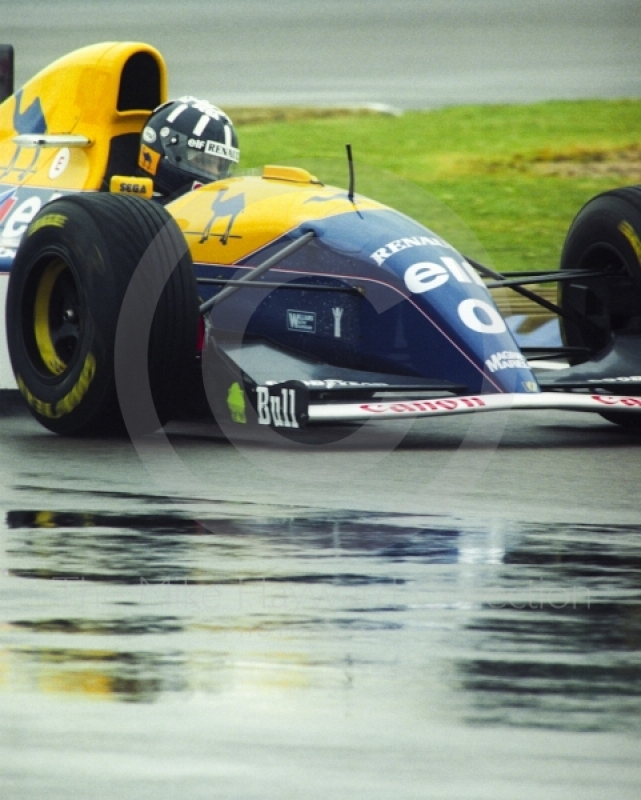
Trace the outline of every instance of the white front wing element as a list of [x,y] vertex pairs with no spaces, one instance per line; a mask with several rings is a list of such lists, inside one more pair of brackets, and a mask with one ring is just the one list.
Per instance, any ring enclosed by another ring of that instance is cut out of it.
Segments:
[[6,295],[8,283],[8,273],[0,273],[0,390],[7,389],[17,389],[17,385],[11,368],[8,351],[6,337],[6,328],[5,313]]
[[325,422],[362,421],[377,419],[393,419],[413,417],[424,417],[506,410],[526,410],[549,409],[596,412],[620,412],[641,414],[641,397],[569,393],[546,392],[529,394],[512,393],[480,395],[434,399],[423,399],[345,404],[309,405],[309,424]]

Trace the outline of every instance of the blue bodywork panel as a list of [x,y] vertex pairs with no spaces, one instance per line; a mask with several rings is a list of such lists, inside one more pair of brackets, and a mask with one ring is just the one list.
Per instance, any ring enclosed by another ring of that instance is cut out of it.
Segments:
[[[275,281],[335,286],[337,291],[244,289],[212,310],[211,321],[215,331],[266,339],[280,346],[343,367],[450,381],[467,387],[468,392],[538,392],[537,382],[482,281],[464,258],[441,238],[408,217],[388,209],[351,212],[307,223],[245,262],[255,268],[289,242],[312,230],[317,238],[255,282]],[[233,277],[239,268],[202,266],[196,267],[200,276]]]

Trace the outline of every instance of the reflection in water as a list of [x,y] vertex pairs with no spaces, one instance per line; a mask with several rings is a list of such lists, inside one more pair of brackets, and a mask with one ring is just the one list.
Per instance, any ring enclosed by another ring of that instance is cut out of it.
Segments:
[[438,694],[448,714],[461,715],[467,722],[598,730],[638,727],[641,716],[641,593],[639,587],[641,551],[636,528],[558,527],[469,522],[445,518],[248,508],[234,514],[141,513],[12,511],[6,515],[6,574],[0,574],[5,623],[0,622],[0,688],[149,701],[169,692],[223,692],[232,687],[349,688],[380,673],[419,692],[427,674],[440,675]]
[[458,667],[463,688],[473,697],[471,721],[559,727],[580,730],[638,728],[641,720],[641,596],[639,580],[641,569],[641,549],[636,528],[578,525],[567,531],[541,526],[531,527],[505,555],[504,564],[495,577],[503,596],[491,604],[485,603],[465,627],[478,650],[477,657],[459,660]]
[[176,667],[180,660],[178,656],[161,656],[154,654],[104,650],[38,647],[21,649],[18,661],[21,667],[28,664],[34,665],[38,689],[44,692],[88,695],[95,699],[108,699],[117,695],[123,699],[141,701],[150,700],[161,691],[179,691],[185,688],[178,676],[182,673]]

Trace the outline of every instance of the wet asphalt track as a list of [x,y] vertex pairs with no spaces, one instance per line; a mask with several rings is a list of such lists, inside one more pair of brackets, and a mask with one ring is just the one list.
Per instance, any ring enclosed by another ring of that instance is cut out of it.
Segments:
[[[638,798],[640,794],[641,644],[640,441],[595,417],[560,413],[520,413],[421,421],[404,435],[393,425],[377,428],[355,448],[264,447],[247,442],[228,443],[210,426],[177,426],[144,442],[60,440],[42,431],[27,417],[0,417],[0,796],[10,798],[391,798]],[[219,102],[382,102],[411,107],[440,103],[640,94],[639,2],[553,2],[249,3],[56,3],[3,1],[2,36],[17,45],[19,80],[73,46],[110,38],[139,38],[157,44],[169,60],[173,92],[216,93]]]
[[26,416],[3,418],[2,463],[3,486],[45,483],[54,493],[71,484],[82,483],[84,493],[126,493],[206,500],[298,505],[341,510],[434,514],[553,523],[638,524],[640,520],[641,438],[592,414],[553,412],[503,412],[417,421],[413,423],[376,423],[340,444],[298,443],[282,439],[274,448],[248,437],[229,442],[215,425],[206,423],[172,423],[165,433],[137,441],[65,440],[51,435]]
[[44,433],[27,417],[4,419],[1,429],[0,496],[0,783],[7,798],[94,798],[483,798],[638,798],[641,781],[638,753],[641,730],[641,544],[639,533],[640,442],[599,420],[557,413],[543,419],[521,413],[419,423],[403,438],[388,425],[355,450],[333,446],[310,452],[290,444],[267,448],[246,442],[228,443],[210,426],[174,426],[170,434],[141,441],[66,441]]

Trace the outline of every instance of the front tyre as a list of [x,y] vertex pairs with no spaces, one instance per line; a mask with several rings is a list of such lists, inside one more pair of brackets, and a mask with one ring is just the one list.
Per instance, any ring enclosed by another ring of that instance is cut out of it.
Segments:
[[[570,312],[576,320],[587,320],[587,326],[561,317],[561,326],[565,344],[586,349],[591,358],[606,347],[617,333],[638,336],[641,343],[641,187],[633,186],[610,191],[593,197],[581,210],[573,222],[566,237],[561,259],[561,270],[590,270],[601,274],[591,278],[580,278],[560,285],[559,303],[562,309]],[[638,415],[612,412],[601,415],[608,420],[630,428],[641,429],[641,420]]]
[[[134,197],[104,194],[81,194],[60,198],[46,205],[31,222],[17,253],[9,280],[6,311],[8,348],[16,381],[35,418],[48,429],[63,435],[93,435],[125,431],[115,361],[117,337],[130,330],[132,340],[125,343],[135,352],[138,332],[145,338],[145,364],[153,407],[135,415],[133,426],[126,420],[129,433],[143,434],[153,430],[175,415],[195,356],[198,315],[196,283],[189,251],[176,223],[162,206]],[[153,280],[133,281],[145,264],[150,272],[148,252],[161,237],[163,251],[156,253],[152,271],[162,276],[162,284],[154,293]],[[126,297],[127,317],[149,318],[148,330],[139,332],[134,326],[118,326]],[[127,292],[131,282],[137,291]],[[119,369],[127,374],[127,363]],[[121,343],[119,353],[128,351]],[[149,311],[150,298],[156,305]]]

